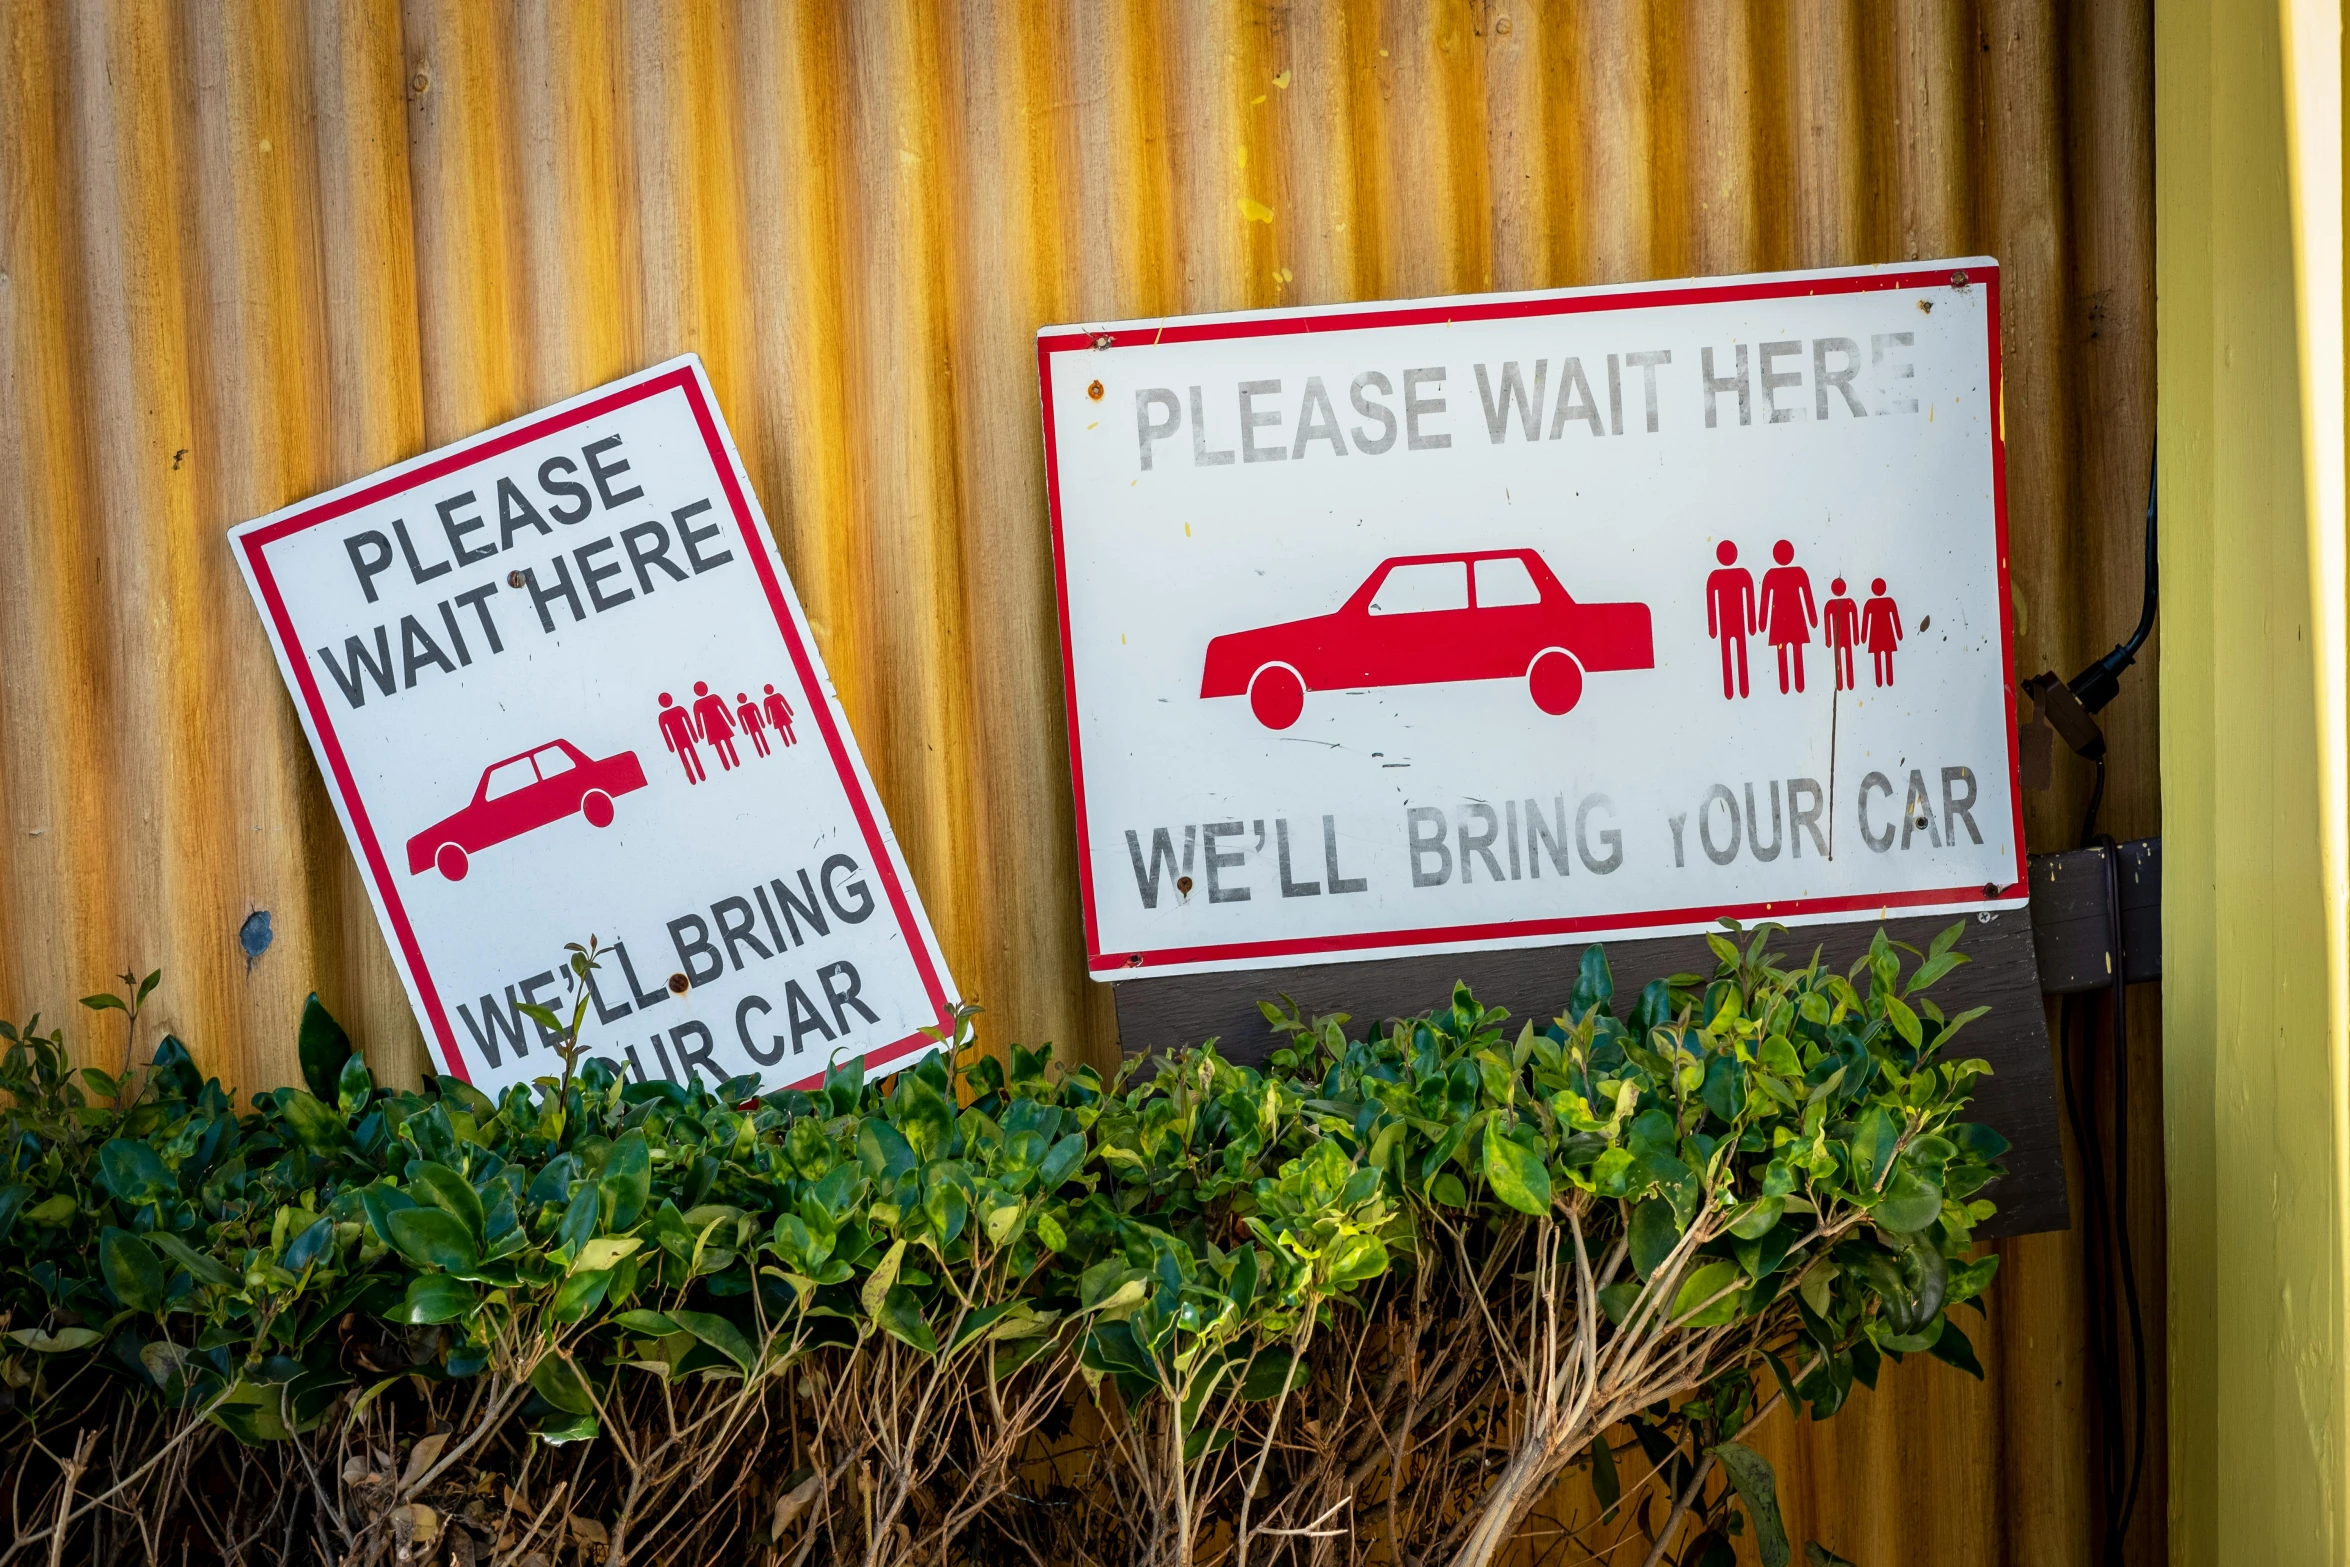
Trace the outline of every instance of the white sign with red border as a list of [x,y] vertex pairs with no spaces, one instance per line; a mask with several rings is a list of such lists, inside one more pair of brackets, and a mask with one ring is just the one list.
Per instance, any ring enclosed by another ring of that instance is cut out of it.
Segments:
[[633,1079],[806,1085],[849,1057],[894,1070],[930,1048],[956,1006],[954,986],[699,361],[687,355],[237,528],[231,538],[421,1024],[451,1073],[491,1090],[559,1072],[551,1037],[521,1009],[534,1002],[567,1016],[563,945],[597,935],[609,950],[593,979],[585,1046]]
[[1089,968],[1101,979],[1705,929],[1723,916],[1795,922],[2021,906],[2027,892],[2017,779],[2002,443],[1997,264],[1979,258],[1887,267],[1046,329],[1038,345]]

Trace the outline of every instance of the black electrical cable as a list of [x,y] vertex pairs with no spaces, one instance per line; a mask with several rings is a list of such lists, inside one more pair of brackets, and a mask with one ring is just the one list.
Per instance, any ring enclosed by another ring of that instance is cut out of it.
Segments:
[[[2158,604],[2157,506],[2157,470],[2150,457],[2149,490],[2145,514],[2141,617],[2129,638],[2066,683],[2067,687],[2087,712],[2094,714],[2108,705],[2118,693],[2120,676],[2131,666],[2152,630]],[[2084,831],[2084,842],[2091,835]]]
[[[2128,968],[2121,912],[2119,850],[2112,836],[2097,831],[2108,769],[2101,735],[2087,724],[2095,773],[2081,829],[2081,843],[2102,849],[2112,970],[2107,999],[2111,1053],[2110,1094],[2113,1152],[2110,1183],[2096,1113],[2096,1023],[2094,1003],[2067,998],[2060,1008],[2058,1037],[2067,1057],[2063,1071],[2066,1112],[2086,1169],[2088,1206],[2083,1241],[2092,1308],[2089,1336],[2104,1457],[2104,1530],[2099,1561],[2118,1567],[2142,1482],[2145,1458],[2147,1369],[2143,1319],[2129,1230],[2129,1107]],[[2118,694],[2120,676],[2131,666],[2151,632],[2158,604],[2157,504],[2156,469],[2150,460],[2140,619],[2130,637],[2065,684],[2065,689],[2089,715],[2101,710]],[[2126,1325],[2129,1362],[2128,1442],[2121,1440],[2125,1417],[2121,1341]],[[2080,1017],[2077,1060],[2073,1046],[2072,1018]]]
[[2110,835],[2103,835],[2109,928],[2109,949],[2113,954],[2113,972],[2107,997],[2112,1054],[2111,1076],[2114,1156],[2114,1187],[2110,1203],[2119,1276],[2127,1318],[2131,1359],[2133,1433],[2126,1481],[2111,1526],[2109,1557],[2117,1563],[2140,1488],[2145,1458],[2147,1365],[2143,1323],[2130,1236],[2128,1172],[2129,1102],[2128,975],[2122,919],[2119,846]]
[[2109,1567],[2119,1561],[2118,1497],[2125,1488],[2125,1472],[2117,1436],[2122,1422],[2119,1357],[2109,1340],[2114,1330],[2109,1239],[2111,1229],[2103,1147],[2095,1108],[2097,1099],[2094,1014],[2082,997],[2068,995],[2060,1001],[2058,1038],[2062,1051],[2060,1076],[2066,1117],[2084,1168],[2083,1260],[2091,1302],[2087,1324],[2088,1350],[2104,1474],[2099,1488],[2102,1530],[2098,1559]]

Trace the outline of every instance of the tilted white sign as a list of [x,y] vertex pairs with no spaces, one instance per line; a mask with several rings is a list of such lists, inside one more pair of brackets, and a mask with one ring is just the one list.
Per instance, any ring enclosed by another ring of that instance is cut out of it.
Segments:
[[1048,329],[1039,350],[1090,968],[1101,978],[1705,928],[1721,916],[1788,921],[2021,905],[2026,891],[2015,769],[1995,262],[1973,259],[1910,266]]
[[698,360],[680,358],[236,529],[233,542],[422,1026],[454,1073],[490,1090],[560,1071],[546,1032],[519,1009],[533,1002],[563,1011],[563,944],[597,935],[611,949],[595,976],[585,1044],[634,1079],[757,1076],[770,1088],[816,1080],[837,1059],[906,1065],[951,1018],[956,992]]

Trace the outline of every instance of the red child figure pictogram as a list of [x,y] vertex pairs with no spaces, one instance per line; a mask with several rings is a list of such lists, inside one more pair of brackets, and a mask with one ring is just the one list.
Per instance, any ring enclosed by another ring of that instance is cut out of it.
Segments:
[[1840,576],[1831,583],[1832,598],[1822,607],[1823,637],[1832,652],[1836,690],[1851,689],[1856,685],[1852,652],[1858,640],[1859,611],[1853,600],[1846,596],[1846,582]]
[[1880,577],[1872,582],[1872,596],[1861,610],[1862,637],[1873,656],[1874,684],[1880,687],[1894,684],[1893,656],[1904,635],[1895,601],[1886,595],[1886,581]]
[[691,717],[685,709],[675,705],[673,696],[666,691],[659,694],[659,727],[667,748],[680,756],[689,784],[697,784],[706,778],[706,772],[696,750],[694,728]]
[[781,744],[786,747],[794,746],[795,740],[792,729],[793,709],[772,683],[764,687],[764,712],[770,726],[778,732]]
[[[1749,572],[1736,566],[1737,550],[1734,543],[1725,539],[1717,546],[1716,557],[1721,566],[1707,578],[1708,635],[1721,641],[1724,698],[1731,699],[1749,695],[1746,636],[1757,629],[1754,583]],[[1735,678],[1733,683],[1733,657],[1735,661]]]
[[1807,572],[1792,564],[1794,549],[1790,541],[1782,539],[1773,546],[1774,568],[1764,574],[1761,585],[1761,611],[1757,626],[1778,654],[1778,673],[1782,695],[1790,691],[1790,665],[1792,661],[1792,690],[1797,693],[1804,691],[1803,648],[1811,640],[1811,628],[1818,620]]
[[733,745],[734,721],[723,698],[711,693],[707,681],[697,681],[694,687],[696,698],[692,711],[697,736],[712,745],[723,770],[731,770],[740,760]]
[[764,757],[770,754],[770,747],[765,737],[765,725],[759,705],[754,703],[743,693],[738,693],[736,715],[741,730],[749,736],[758,756]]

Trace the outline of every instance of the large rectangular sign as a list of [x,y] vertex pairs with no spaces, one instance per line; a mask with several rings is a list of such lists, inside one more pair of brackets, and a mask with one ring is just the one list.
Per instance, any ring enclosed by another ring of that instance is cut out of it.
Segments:
[[956,992],[699,362],[688,355],[233,530],[234,545],[421,1024],[454,1074],[491,1089],[560,1072],[546,1031],[520,1009],[529,1002],[564,1010],[564,943],[599,936],[610,951],[594,976],[586,1044],[632,1077],[719,1082],[748,1072],[771,1087],[812,1082],[836,1059],[903,1066],[951,1019]]
[[2023,905],[2026,889],[2015,761],[1995,262],[1971,259],[1903,266],[1046,329],[1039,350],[1089,967],[1100,978],[1700,929],[1725,915],[1790,922]]

